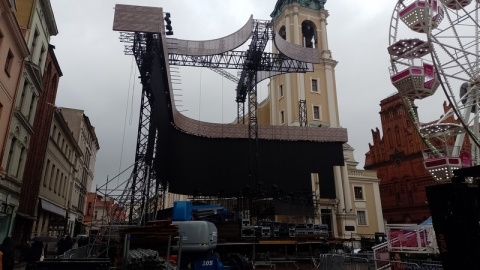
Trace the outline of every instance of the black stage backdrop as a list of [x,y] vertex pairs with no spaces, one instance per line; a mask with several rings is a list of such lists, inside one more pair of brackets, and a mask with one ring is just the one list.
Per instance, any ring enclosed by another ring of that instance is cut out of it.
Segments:
[[[169,190],[174,193],[190,195],[196,194],[201,195],[236,194],[249,185],[249,139],[225,139],[201,137],[186,133],[176,128],[173,122],[169,85],[166,69],[167,64],[161,47],[155,54],[152,68],[151,87],[154,103],[151,115],[152,119],[159,131],[155,160],[155,170],[160,181],[169,183]],[[268,190],[274,184],[287,193],[292,192],[311,191],[311,173],[319,173],[321,198],[336,198],[333,171],[333,165],[343,166],[344,162],[342,146],[342,142],[283,141],[279,140],[258,140],[258,178]],[[255,183],[251,183],[250,187],[255,188]]]

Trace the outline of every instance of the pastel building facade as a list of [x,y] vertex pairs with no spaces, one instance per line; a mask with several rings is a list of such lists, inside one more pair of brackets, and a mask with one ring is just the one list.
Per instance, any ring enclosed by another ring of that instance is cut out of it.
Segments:
[[[45,68],[49,46],[50,37],[58,33],[54,16],[49,0],[37,0],[33,1],[23,0],[16,0],[16,5],[17,9],[16,18],[20,27],[30,53],[23,63],[23,70],[17,90],[18,94],[15,104],[14,112],[9,130],[9,139],[6,146],[9,152],[9,156],[4,156],[2,162],[8,169],[8,176],[16,181],[18,186],[28,193],[32,192],[38,194],[38,188],[32,189],[30,184],[36,180],[29,177],[25,177],[25,170],[27,162],[27,157],[32,145],[32,137],[35,132],[34,127],[39,100],[44,91],[43,75]],[[13,234],[14,240],[20,241],[30,234],[32,222],[35,218],[32,214],[34,210],[31,206],[36,197],[25,195],[23,201],[21,194],[18,194],[19,200],[18,206],[15,209],[15,224]],[[27,187],[23,188],[26,180]]]
[[70,218],[72,211],[70,207],[71,203],[73,190],[72,189],[76,167],[76,163],[81,152],[76,142],[71,133],[60,108],[56,108],[54,114],[49,136],[47,151],[43,163],[43,176],[41,182],[37,204],[36,220],[33,227],[32,236],[45,235],[56,236],[73,233],[73,223]]
[[[12,164],[19,154],[9,147],[7,150],[7,143],[16,135],[9,132],[12,121],[12,117],[16,109],[15,106],[18,94],[17,89],[21,81],[23,70],[23,64],[29,53],[27,45],[15,16],[16,10],[15,1],[0,1],[0,62],[2,66],[0,73],[0,239],[2,239],[10,233],[14,216],[15,210],[18,206],[20,187],[17,177],[19,173],[19,167]],[[7,167],[8,160],[12,165]]]

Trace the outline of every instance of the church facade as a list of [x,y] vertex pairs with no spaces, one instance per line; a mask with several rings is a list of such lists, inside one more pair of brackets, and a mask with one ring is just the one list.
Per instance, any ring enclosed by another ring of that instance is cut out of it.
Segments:
[[[271,16],[273,20],[275,35],[279,35],[288,42],[299,46],[317,49],[320,55],[319,64],[315,64],[313,72],[278,75],[271,78],[268,87],[269,93],[268,98],[259,104],[258,120],[260,125],[308,126],[312,128],[323,127],[341,127],[339,118],[335,71],[337,63],[332,57],[332,53],[328,45],[327,20],[329,13],[325,8],[325,1],[283,1],[279,0]],[[376,232],[384,232],[384,223],[380,201],[379,182],[375,171],[357,170],[353,153],[354,149],[350,145],[344,144],[343,151],[345,162],[344,166],[333,166],[336,198],[322,198],[320,195],[322,175],[312,174],[312,190],[315,197],[315,223],[327,224],[332,228],[331,235],[339,238],[372,235]],[[273,52],[278,53],[274,45]]]

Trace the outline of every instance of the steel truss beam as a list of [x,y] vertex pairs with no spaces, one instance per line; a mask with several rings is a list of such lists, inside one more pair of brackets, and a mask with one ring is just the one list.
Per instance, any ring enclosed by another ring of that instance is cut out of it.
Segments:
[[[275,71],[287,73],[298,72],[306,72],[310,70],[307,63],[292,59],[280,54],[261,52],[257,52],[254,56],[253,53],[238,51],[230,51],[221,54],[202,56],[196,56],[194,57],[186,55],[174,54],[169,54],[169,64],[179,66],[201,67],[212,68],[235,69],[254,68],[258,71]],[[253,63],[249,61],[253,59],[259,59],[258,63]]]
[[[219,74],[233,82],[237,83],[239,82],[239,78],[226,71],[223,69],[219,68],[209,67],[209,69],[213,71],[218,74]],[[197,56],[191,56],[191,58],[195,61],[203,61],[203,59],[202,59]]]
[[[156,48],[159,46],[160,38],[159,34],[144,33],[121,33],[120,41],[125,42],[129,42],[133,44],[126,46],[125,54],[134,56],[140,72],[140,77],[142,85],[142,92],[135,159],[134,167],[131,175],[123,187],[123,191],[115,200],[119,207],[112,211],[111,219],[114,224],[123,214],[126,215],[126,223],[132,225],[144,225],[150,220],[154,220],[156,211],[163,207],[159,201],[160,196],[164,190],[153,168],[153,161],[155,154],[158,135],[158,131],[155,125],[151,119],[151,113],[154,102],[151,95],[150,80],[153,59]],[[113,190],[104,195],[112,198]],[[97,192],[103,190],[100,187]]]

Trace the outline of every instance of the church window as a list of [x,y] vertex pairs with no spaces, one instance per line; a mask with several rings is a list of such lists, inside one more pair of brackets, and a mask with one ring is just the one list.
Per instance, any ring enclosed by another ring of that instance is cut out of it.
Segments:
[[367,223],[366,212],[367,211],[357,211],[357,219],[358,225],[368,225]]
[[315,48],[315,46],[317,42],[317,31],[314,23],[310,21],[303,21],[301,27],[302,27],[303,43],[304,47],[311,48]]
[[354,187],[354,192],[355,200],[364,200],[363,189],[363,187],[357,186]]
[[318,93],[319,92],[318,87],[318,80],[316,79],[312,79],[311,82],[311,91],[314,92]]
[[320,106],[316,105],[314,105],[313,108],[313,119],[316,120],[321,120]]
[[285,40],[286,40],[286,30],[285,26],[282,26],[279,31],[279,35]]

